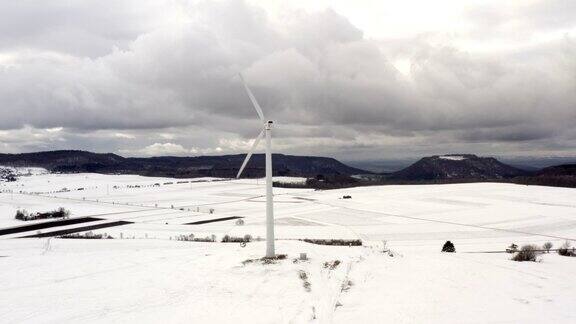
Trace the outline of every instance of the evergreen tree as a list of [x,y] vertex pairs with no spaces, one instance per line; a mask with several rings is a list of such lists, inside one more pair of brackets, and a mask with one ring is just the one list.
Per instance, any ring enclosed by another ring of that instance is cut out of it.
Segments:
[[442,252],[455,252],[455,248],[454,244],[450,241],[445,241],[447,242],[443,245]]

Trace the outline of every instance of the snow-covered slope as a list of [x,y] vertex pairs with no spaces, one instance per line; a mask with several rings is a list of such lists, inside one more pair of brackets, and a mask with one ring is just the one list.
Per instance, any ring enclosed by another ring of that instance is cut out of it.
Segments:
[[[218,179],[178,179],[88,174],[42,174],[0,184],[0,228],[24,224],[12,218],[16,210],[43,211],[64,207],[70,210],[73,218],[89,216],[101,219],[98,223],[125,221],[133,224],[100,229],[95,232],[111,234],[115,240],[9,239],[37,233],[33,231],[0,235],[0,272],[3,276],[0,292],[0,322],[101,322],[186,323],[191,322],[288,323],[462,323],[510,322],[517,323],[574,322],[576,302],[576,281],[568,279],[576,269],[576,258],[561,257],[553,253],[541,255],[539,263],[516,263],[505,253],[476,253],[503,250],[512,242],[519,244],[553,242],[557,247],[567,239],[576,239],[576,189],[542,187],[489,183],[442,185],[368,187],[328,191],[275,188],[277,252],[287,254],[289,259],[268,265],[241,262],[263,256],[265,242],[251,242],[244,248],[237,244],[181,242],[175,240],[176,235],[193,233],[197,236],[224,235],[264,237],[264,182],[260,179],[222,181]],[[362,247],[332,247],[313,245],[294,240],[301,238],[360,238],[366,244]],[[184,224],[235,216],[244,217],[243,227],[230,220],[195,225]],[[457,254],[443,254],[438,251],[446,240],[455,242]],[[293,261],[303,252],[308,254],[310,261]],[[384,244],[393,251],[393,256],[382,252]],[[334,260],[341,263],[331,269]]]

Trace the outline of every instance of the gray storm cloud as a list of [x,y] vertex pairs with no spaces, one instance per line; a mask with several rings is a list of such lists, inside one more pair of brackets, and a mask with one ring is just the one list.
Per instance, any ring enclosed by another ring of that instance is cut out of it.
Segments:
[[[2,142],[3,150],[15,152],[37,149],[75,148],[122,152],[126,154],[199,154],[242,152],[258,126],[255,115],[236,75],[242,71],[269,117],[278,121],[276,147],[290,153],[304,154],[319,153],[339,156],[374,157],[417,154],[458,149],[493,153],[525,151],[527,143],[532,143],[535,154],[552,142],[566,152],[575,149],[569,144],[576,119],[576,42],[573,34],[566,32],[563,37],[512,50],[476,53],[463,50],[452,44],[436,44],[429,35],[400,40],[369,39],[343,15],[329,9],[318,12],[293,11],[278,20],[271,19],[265,10],[242,1],[183,3],[170,9],[186,17],[180,22],[156,15],[159,3],[143,2],[141,10],[133,10],[141,2],[121,1],[105,11],[97,2],[55,3],[31,6],[15,3],[0,3],[0,130],[0,142],[11,132],[22,136]],[[576,11],[563,12],[562,2],[552,1],[521,7],[523,15],[499,14],[498,8],[484,7],[470,10],[471,38],[483,30],[502,35],[506,19],[519,21],[533,32],[576,27]],[[543,5],[562,13],[557,20],[536,9]],[[399,57],[410,62],[409,72],[400,71],[395,64]]]

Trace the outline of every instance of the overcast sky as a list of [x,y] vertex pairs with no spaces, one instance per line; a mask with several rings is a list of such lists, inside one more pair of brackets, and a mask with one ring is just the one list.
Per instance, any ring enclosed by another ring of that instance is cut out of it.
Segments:
[[576,156],[576,0],[465,1],[461,0],[286,1],[274,0],[233,1],[89,0],[14,1],[0,0],[0,151],[5,153],[60,149],[81,149],[132,156],[244,153],[261,126],[236,74],[242,72],[269,119],[275,120],[274,149],[280,153],[333,156],[344,160],[393,159],[443,153],[474,153],[503,156]]

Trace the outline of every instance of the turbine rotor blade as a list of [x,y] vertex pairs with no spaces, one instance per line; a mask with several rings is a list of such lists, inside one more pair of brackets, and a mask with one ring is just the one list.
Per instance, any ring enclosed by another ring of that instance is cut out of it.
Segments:
[[252,146],[248,152],[244,161],[236,177],[237,178],[239,178],[250,159],[252,155],[254,150],[257,146],[262,138],[265,132],[265,130],[262,130],[258,136],[256,137]]
[[262,110],[255,97],[248,86],[241,74],[239,72],[239,76],[251,101],[259,117],[264,124],[266,121],[263,113]]

